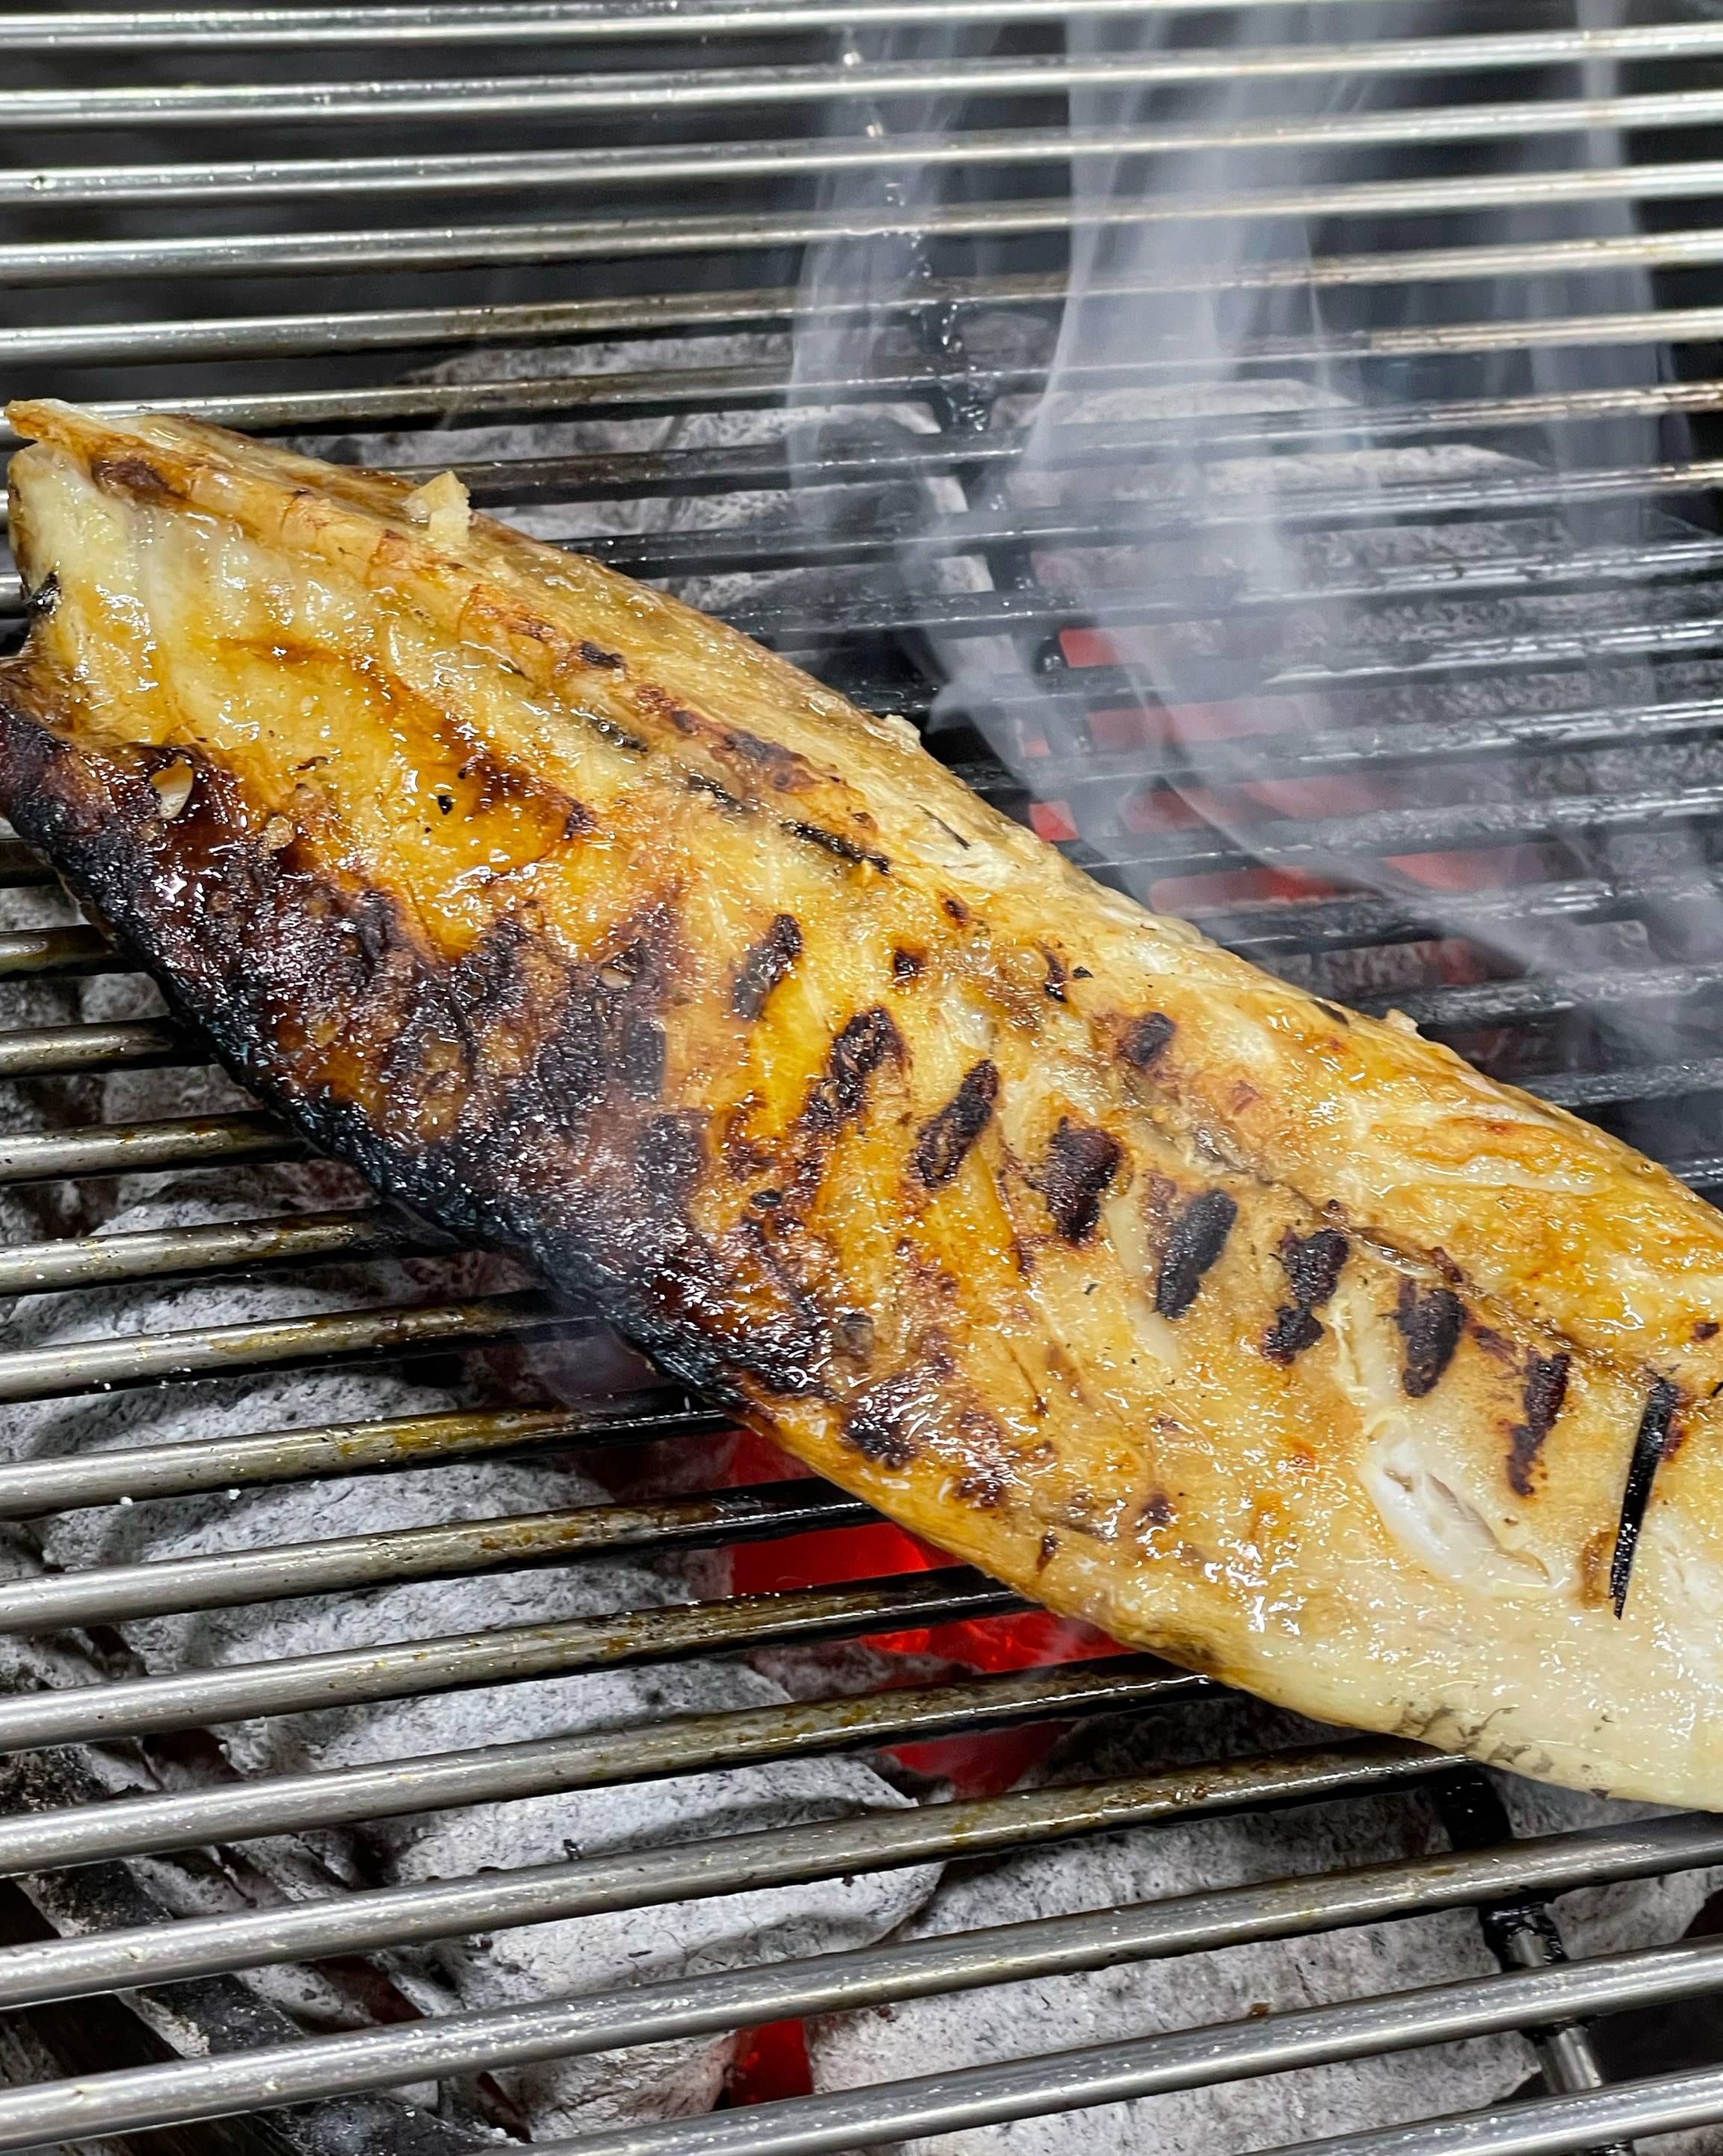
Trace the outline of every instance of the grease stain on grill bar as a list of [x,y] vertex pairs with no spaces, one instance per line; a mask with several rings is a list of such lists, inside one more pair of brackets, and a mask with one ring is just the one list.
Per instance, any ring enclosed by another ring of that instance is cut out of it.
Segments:
[[462,1301],[355,1310],[261,1322],[252,1322],[143,1335],[68,1341],[54,1347],[0,1353],[0,1403],[38,1400],[202,1376],[241,1377],[264,1369],[323,1366],[351,1359],[382,1359],[449,1348],[549,1338],[573,1339],[596,1331],[593,1321],[533,1290]]
[[145,1019],[0,1032],[0,1080],[72,1075],[103,1070],[196,1065],[210,1060],[180,1029],[167,1019]]
[[[603,299],[500,305],[383,309],[321,314],[184,318],[144,326],[69,325],[0,331],[0,354],[23,363],[255,357],[587,336],[681,329],[780,329],[793,321],[847,320],[880,311],[877,302],[838,298],[806,304],[794,288],[753,288],[700,294],[678,290],[632,300]],[[1566,346],[1708,343],[1723,333],[1723,306],[1481,321],[1427,327],[1335,333],[1320,340],[1285,336],[1253,340],[1238,357],[1248,367],[1347,359],[1363,364],[1429,354],[1460,355]],[[930,280],[890,303],[892,315],[956,321],[968,312],[997,306],[1056,307],[1064,297],[1063,278],[1035,275]],[[1177,375],[1189,371],[1194,355],[1169,340],[1161,356],[1141,360]],[[1135,295],[1129,281],[1100,279],[1090,287],[1093,300],[1126,300]]]
[[170,1117],[127,1126],[101,1125],[0,1138],[0,1186],[85,1175],[118,1175],[177,1168],[279,1161],[299,1158],[305,1147],[276,1118],[262,1111]]
[[0,1295],[19,1295],[223,1271],[233,1267],[314,1262],[328,1258],[445,1255],[456,1248],[450,1237],[367,1208],[321,1213],[292,1214],[262,1219],[111,1233],[0,1247]]
[[238,1437],[177,1440],[105,1452],[0,1463],[0,1518],[23,1518],[85,1507],[228,1489],[232,1486],[394,1471],[479,1455],[504,1458],[527,1448],[626,1445],[712,1435],[731,1428],[731,1419],[718,1411],[685,1405],[685,1395],[666,1389],[591,1400],[577,1408],[459,1410],[408,1418],[277,1430]]

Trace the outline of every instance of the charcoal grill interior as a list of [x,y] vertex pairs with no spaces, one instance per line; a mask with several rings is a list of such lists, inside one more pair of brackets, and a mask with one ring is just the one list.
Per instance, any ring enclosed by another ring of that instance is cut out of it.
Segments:
[[[1156,0],[870,0],[859,4],[431,3],[9,15],[0,100],[0,349],[6,393],[173,406],[349,460],[461,474],[479,504],[705,604],[876,709],[905,712],[971,780],[1094,870],[1322,993],[1387,1009],[1648,1147],[1701,1191],[1723,1187],[1723,538],[1720,538],[1723,22],[1712,9]],[[803,2156],[1064,2116],[1072,2151],[1126,2099],[1519,2030],[1525,2083],[1480,2120],[1354,2120],[1345,2153],[1723,2147],[1722,1924],[1705,1897],[1723,1823],[1695,1815],[1518,1836],[1499,1784],[1407,1743],[1307,1731],[1203,1761],[1213,1687],[1145,1657],[1000,1655],[1021,1607],[978,1577],[916,1559],[859,1579],[760,1568],[774,1541],[867,1527],[867,1509],[816,1481],[772,1479],[710,1413],[631,1362],[582,1316],[377,1209],[226,1086],[16,840],[0,844],[6,1405],[0,1719],[0,2148],[459,2152],[533,2133],[519,2076],[539,2066],[1060,1978],[1475,1910],[1490,1960],[1469,1975],[1184,2029],[1143,2029],[800,2093],[735,2069],[685,2117],[612,2116],[559,2146],[597,2156]],[[939,1935],[896,1933],[438,2013],[400,1975],[412,1951],[599,1913],[689,1912],[728,1894],[974,1868],[1063,1843],[1116,1848],[1315,1807],[1337,1823],[1327,1866]],[[828,1758],[875,1763],[890,1803],[380,1884],[342,1871],[330,1838],[418,1818]],[[583,1671],[716,1669],[809,1650],[802,1693],[544,1733],[293,1764],[245,1736],[319,1712],[513,1689]],[[709,1566],[642,1607],[375,1639],[362,1613],[404,1583],[550,1580],[626,1552],[648,1565],[697,1551]],[[299,1491],[301,1518],[364,1522],[351,1493],[406,1483],[432,1494],[412,1525],[151,1544],[150,1519]],[[1569,1960],[1564,1896],[1656,1877],[1699,1881],[1667,1935]],[[224,1655],[210,1612],[321,1609],[315,1650]],[[469,1470],[500,1460],[568,1483],[581,1501],[474,1515]],[[1273,562],[1244,543],[1256,526],[1245,470],[1273,470],[1286,545]],[[1346,1820],[1387,1804],[1410,1854],[1349,1860]],[[1059,338],[1074,249],[1097,339]],[[957,1737],[992,1773],[981,1794],[939,1781]],[[1232,338],[1223,367],[1188,327],[1196,288]],[[858,1689],[818,1650],[882,1639]],[[193,1643],[164,1667],[162,1625]]]

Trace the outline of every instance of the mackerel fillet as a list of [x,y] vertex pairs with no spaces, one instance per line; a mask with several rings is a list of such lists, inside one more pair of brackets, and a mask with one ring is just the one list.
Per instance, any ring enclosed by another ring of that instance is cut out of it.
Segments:
[[388,1195],[459,1235],[525,1255],[681,1378],[906,1526],[1052,1608],[1322,1719],[1403,1733],[1533,1775],[1636,1797],[1723,1808],[1723,1219],[1661,1170],[1575,1118],[1483,1078],[1439,1045],[1320,1002],[1094,883],[943,772],[901,721],[871,717],[729,629],[660,594],[469,514],[459,488],[327,467],[177,418],[110,421],[48,403],[13,407],[13,525],[34,619],[24,655],[0,670],[0,805],[248,1086]]

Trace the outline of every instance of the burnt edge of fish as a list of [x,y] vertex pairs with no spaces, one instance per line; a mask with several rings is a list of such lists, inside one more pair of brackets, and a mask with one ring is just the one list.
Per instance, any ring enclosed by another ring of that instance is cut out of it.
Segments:
[[[0,790],[19,836],[49,854],[75,896],[156,977],[175,1018],[204,1038],[225,1070],[323,1151],[351,1163],[382,1194],[458,1237],[526,1256],[557,1287],[588,1301],[673,1376],[730,1407],[768,1404],[821,1391],[836,1323],[762,1247],[737,1239],[720,1250],[694,1224],[685,1202],[704,1142],[685,1117],[666,1118],[655,1091],[663,1040],[653,1002],[663,991],[664,964],[622,937],[614,962],[575,964],[504,919],[458,960],[427,954],[388,891],[346,889],[310,864],[295,842],[272,850],[248,819],[236,780],[221,767],[183,748],[94,755],[64,742],[46,722],[52,702],[23,665],[0,665]],[[531,1013],[536,1045],[515,1078],[486,1078],[475,1055],[466,1057],[466,1112],[432,1140],[391,1134],[361,1102],[333,1098],[315,1083],[310,1050],[293,1049],[291,1028],[321,1004],[340,1009],[347,1040],[377,1043],[368,1070],[378,1081],[403,1070],[403,1043],[431,1029],[472,1045],[485,1013]],[[810,1100],[809,1144],[860,1112],[873,1073],[902,1047],[888,1014],[876,1008],[841,1028]],[[198,780],[186,810],[167,827],[150,772],[172,761],[193,763]],[[168,899],[158,874],[168,858],[185,883]],[[674,924],[646,923],[636,943],[674,932]]]

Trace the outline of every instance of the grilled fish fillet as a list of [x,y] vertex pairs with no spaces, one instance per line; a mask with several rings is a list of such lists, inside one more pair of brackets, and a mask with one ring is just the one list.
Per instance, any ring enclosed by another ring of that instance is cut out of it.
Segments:
[[25,654],[0,671],[0,803],[247,1084],[387,1194],[459,1233],[526,1255],[679,1375],[909,1527],[1057,1609],[1320,1718],[1402,1733],[1534,1775],[1628,1796],[1723,1807],[1723,1463],[1712,1397],[1723,1384],[1723,1218],[1657,1168],[1579,1121],[1485,1079],[1440,1045],[1318,1001],[1095,884],[968,793],[914,739],[672,599],[469,514],[459,488],[331,468],[169,417],[116,423],[47,402],[13,408],[13,524],[34,618]]

